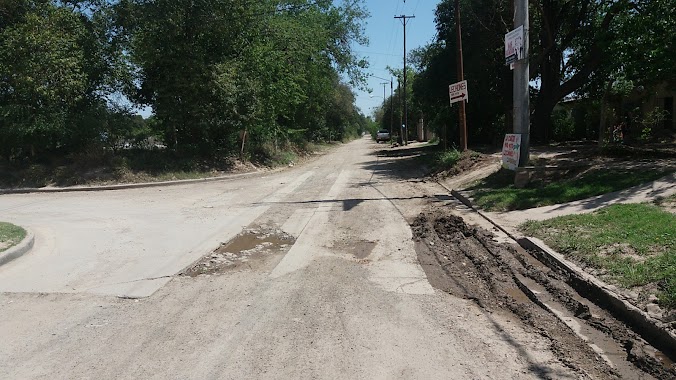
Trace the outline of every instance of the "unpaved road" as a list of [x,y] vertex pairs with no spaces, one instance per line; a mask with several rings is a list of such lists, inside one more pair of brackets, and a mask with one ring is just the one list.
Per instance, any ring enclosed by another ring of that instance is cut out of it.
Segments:
[[[386,157],[376,152],[383,147],[362,139],[341,147],[317,160],[283,172],[196,185],[89,193],[39,194],[0,196],[0,214],[4,220],[30,227],[37,234],[34,251],[0,268],[0,379],[156,378],[161,379],[321,378],[406,379],[481,379],[584,378],[590,374],[571,364],[570,357],[592,354],[558,350],[550,338],[524,325],[517,315],[491,312],[466,299],[432,287],[419,263],[410,226],[423,209],[443,204],[449,197],[438,185],[416,180],[409,155]],[[600,363],[593,375],[613,377]],[[247,250],[256,239],[261,242],[257,249]],[[222,246],[242,231],[242,236]]]

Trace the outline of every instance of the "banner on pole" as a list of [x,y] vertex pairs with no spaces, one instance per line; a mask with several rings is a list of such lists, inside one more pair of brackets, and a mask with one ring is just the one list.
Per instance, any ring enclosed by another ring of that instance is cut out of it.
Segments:
[[509,65],[521,59],[525,58],[523,41],[524,43],[524,30],[522,25],[506,34],[505,35],[505,65]]

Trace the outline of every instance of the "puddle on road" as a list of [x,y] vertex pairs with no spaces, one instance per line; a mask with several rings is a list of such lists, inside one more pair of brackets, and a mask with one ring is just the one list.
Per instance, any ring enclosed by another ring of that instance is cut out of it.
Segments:
[[294,240],[291,236],[275,231],[269,233],[253,230],[249,230],[239,235],[224,245],[218,248],[214,253],[227,253],[236,254],[255,249],[259,247],[264,247],[270,250],[278,250],[291,244],[293,244]]
[[294,238],[280,230],[263,227],[247,229],[226,243],[222,243],[220,247],[204,257],[182,274],[193,277],[204,274],[214,274],[223,272],[245,266],[251,269],[262,265],[267,257],[274,255],[286,253],[295,242]]

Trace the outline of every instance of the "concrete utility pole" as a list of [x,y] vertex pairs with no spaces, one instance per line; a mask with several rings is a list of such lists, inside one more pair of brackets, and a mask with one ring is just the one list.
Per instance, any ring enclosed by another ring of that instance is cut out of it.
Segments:
[[[390,131],[391,135],[394,131],[393,130],[394,117],[393,119],[393,78],[388,79],[379,77],[378,76],[374,76],[375,78],[387,81],[389,80],[391,92],[390,95],[390,114],[391,116]],[[385,95],[385,86],[387,82],[383,83],[380,83],[384,85],[384,97]],[[385,97],[384,100],[385,102]]]
[[386,82],[384,82],[379,84],[383,85],[383,102],[384,100],[383,107],[384,107],[386,103],[386,84],[389,84]]
[[391,92],[390,101],[391,119],[391,124],[390,133],[393,133],[393,125],[394,121],[393,114],[393,80],[391,76],[390,81]]
[[[457,45],[457,74],[458,78],[456,82],[460,82],[464,80],[464,75],[463,52],[462,47],[461,26],[460,7],[459,0],[455,0],[456,29]],[[460,101],[459,114],[459,127],[461,151],[467,151],[468,142],[466,118],[465,100]]]
[[403,132],[402,139],[404,145],[407,145],[407,139],[409,126],[407,120],[407,98],[406,94],[407,90],[407,78],[406,55],[407,52],[406,47],[406,26],[408,19],[415,18],[415,16],[410,16],[402,15],[400,16],[394,16],[395,19],[401,19],[403,24],[404,48],[404,56],[403,60],[404,64],[404,89],[403,93],[404,99],[404,124],[405,128]]
[[399,134],[399,141],[402,145],[404,140],[403,135],[403,112],[400,111],[403,109],[403,101],[401,97],[401,78],[399,77],[397,78],[398,84],[398,90],[397,90],[400,97],[400,102],[399,106],[400,110]]
[[529,23],[528,0],[514,0],[514,27],[517,28],[523,24],[523,46],[524,52],[523,59],[514,62],[513,87],[513,115],[514,133],[521,134],[521,142],[519,162],[519,167],[527,166],[529,159],[530,133],[529,80]]

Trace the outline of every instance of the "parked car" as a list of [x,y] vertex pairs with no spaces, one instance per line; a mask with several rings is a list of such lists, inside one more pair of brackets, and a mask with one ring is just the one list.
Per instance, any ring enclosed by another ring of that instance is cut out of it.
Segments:
[[378,130],[376,136],[376,142],[378,143],[382,141],[389,141],[391,138],[390,134],[388,130]]

